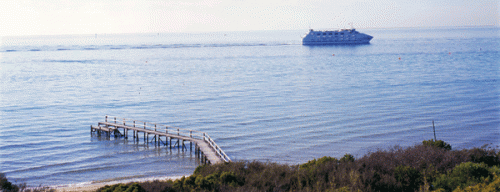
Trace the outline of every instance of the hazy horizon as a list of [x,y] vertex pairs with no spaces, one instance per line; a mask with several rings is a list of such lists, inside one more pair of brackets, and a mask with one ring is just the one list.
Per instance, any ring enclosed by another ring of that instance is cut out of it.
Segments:
[[95,0],[83,1],[73,1],[51,0],[41,2],[26,0],[5,0],[0,2],[0,36],[62,35],[107,34],[146,33],[187,33],[237,31],[297,30],[311,28],[316,29],[347,28],[351,26],[359,29],[441,27],[496,27],[500,25],[498,0],[482,0],[470,2],[462,0],[456,1],[447,0],[421,1],[398,0],[386,1],[375,1],[357,0],[349,2],[316,0],[312,1],[297,0],[293,1],[270,1],[248,2],[237,0],[207,0],[173,1],[150,0],[146,1],[127,0],[123,1],[113,0],[99,1]]

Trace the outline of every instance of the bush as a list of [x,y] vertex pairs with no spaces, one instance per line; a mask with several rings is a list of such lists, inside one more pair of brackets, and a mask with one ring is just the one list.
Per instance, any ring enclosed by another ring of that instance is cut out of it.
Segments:
[[165,181],[154,180],[154,181],[139,183],[142,188],[146,191],[155,191],[153,192],[162,191],[168,192],[173,191],[171,192],[175,191],[173,188],[173,181],[169,181],[165,182]]
[[227,184],[233,187],[242,186],[245,184],[245,179],[244,177],[240,177],[235,174],[236,173],[230,172],[223,172],[220,177],[221,183],[223,184]]
[[306,163],[299,166],[302,169],[312,169],[318,166],[323,165],[330,162],[336,163],[339,161],[336,158],[324,156],[325,157],[320,158],[316,160],[316,159],[311,160]]
[[454,168],[452,171],[447,174],[443,174],[439,177],[433,183],[436,188],[441,188],[447,191],[451,191],[459,187],[463,188],[465,187],[472,186],[485,181],[486,180],[492,179],[493,175],[489,170],[486,164],[480,163],[481,164],[470,162],[465,162],[467,163],[462,163]]
[[14,192],[19,191],[19,187],[15,185],[8,181],[4,173],[0,173],[0,187],[1,191],[9,192],[12,191]]
[[326,156],[321,158],[311,160],[306,163],[299,166],[298,175],[299,175],[297,183],[300,185],[296,187],[300,189],[307,188],[315,188],[319,190],[328,188],[330,184],[329,182],[332,178],[336,178],[329,173],[336,169],[340,161],[335,158]]
[[495,151],[493,150],[488,150],[481,148],[473,148],[475,149],[464,150],[464,152],[468,154],[469,157],[471,162],[478,163],[484,163],[488,165],[489,166],[499,166],[500,164],[500,160],[499,155],[500,153],[495,153]]
[[440,148],[447,150],[451,150],[452,149],[451,145],[448,144],[441,140],[437,140],[435,141],[433,139],[429,140],[423,141],[423,145],[426,146],[430,146]]
[[404,191],[413,191],[417,190],[422,183],[421,173],[416,169],[409,166],[399,166],[395,168],[394,174],[395,178],[400,185],[401,190]]
[[178,180],[146,185],[140,185],[148,191],[368,191],[428,191],[434,188],[438,191],[464,190],[469,191],[475,189],[486,188],[490,191],[499,191],[500,182],[498,178],[500,171],[498,163],[499,152],[496,150],[479,148],[459,150],[451,150],[451,146],[441,141],[429,140],[420,145],[404,148],[397,146],[388,150],[379,150],[358,159],[349,154],[344,155],[340,160],[332,157],[324,157],[312,160],[300,165],[286,165],[268,162],[244,161],[198,166],[192,176],[182,178]]
[[500,191],[500,177],[496,177],[493,181],[488,184],[487,182],[476,184],[478,185],[466,187],[462,189],[463,188],[459,187],[456,189],[452,191],[455,192],[496,192]]
[[107,185],[97,190],[99,192],[147,192],[137,183],[131,183],[127,184],[117,184],[109,186]]
[[350,154],[345,154],[340,160],[340,162],[354,162],[355,160],[354,156],[353,156]]

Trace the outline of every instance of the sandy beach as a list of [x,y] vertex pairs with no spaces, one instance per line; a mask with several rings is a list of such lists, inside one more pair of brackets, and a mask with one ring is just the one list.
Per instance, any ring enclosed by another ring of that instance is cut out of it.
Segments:
[[88,185],[78,185],[62,187],[59,187],[51,188],[58,192],[69,192],[86,191],[95,191],[100,188],[106,185],[107,184],[92,184]]
[[90,182],[86,183],[72,184],[57,186],[50,186],[49,189],[53,189],[57,192],[79,192],[88,191],[86,192],[94,191],[98,189],[107,185],[112,185],[120,183],[140,182],[144,182],[158,180],[162,181],[171,180],[176,180],[181,178],[184,176],[174,176],[172,177],[152,177],[148,178],[132,179],[119,180],[115,181],[103,182]]

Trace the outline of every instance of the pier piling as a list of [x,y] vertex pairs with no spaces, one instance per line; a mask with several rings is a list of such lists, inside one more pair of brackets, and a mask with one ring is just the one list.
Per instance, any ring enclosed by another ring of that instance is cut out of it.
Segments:
[[[132,130],[134,141],[139,141],[139,132],[143,132],[144,136],[144,142],[146,145],[154,140],[154,145],[159,147],[161,142],[162,143],[170,148],[175,147],[183,151],[187,149],[185,141],[190,141],[190,150],[191,152],[194,144],[195,150],[195,155],[200,161],[202,163],[214,164],[232,161],[213,140],[204,132],[171,127],[154,123],[143,122],[124,118],[114,117],[112,122],[108,121],[109,116],[106,114],[104,122],[98,122],[98,126],[91,126],[90,134],[95,133],[100,137],[102,132],[105,132],[108,139],[113,131],[115,137],[123,137],[128,140],[128,131]],[[144,127],[137,127],[135,123],[142,123]],[[155,135],[153,139],[149,140],[149,134]],[[177,139],[176,143],[172,146],[172,139]],[[165,142],[161,141],[161,136],[165,136]],[[123,134],[118,130],[123,128]]]

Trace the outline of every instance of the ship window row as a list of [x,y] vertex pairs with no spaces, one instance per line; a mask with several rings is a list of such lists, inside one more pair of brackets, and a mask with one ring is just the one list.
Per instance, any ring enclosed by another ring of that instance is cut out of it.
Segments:
[[[327,35],[327,33],[317,33],[318,36],[323,35]],[[333,35],[333,33],[329,33],[328,35]],[[339,33],[335,33],[334,35],[339,35]],[[344,35],[344,33],[340,33],[340,35]]]
[[342,35],[340,36],[335,36],[331,37],[333,36],[327,36],[329,37],[325,36],[321,37],[322,36],[317,36],[317,38],[340,38],[338,37],[343,38],[347,38],[352,37],[353,38],[356,36],[354,35]]

